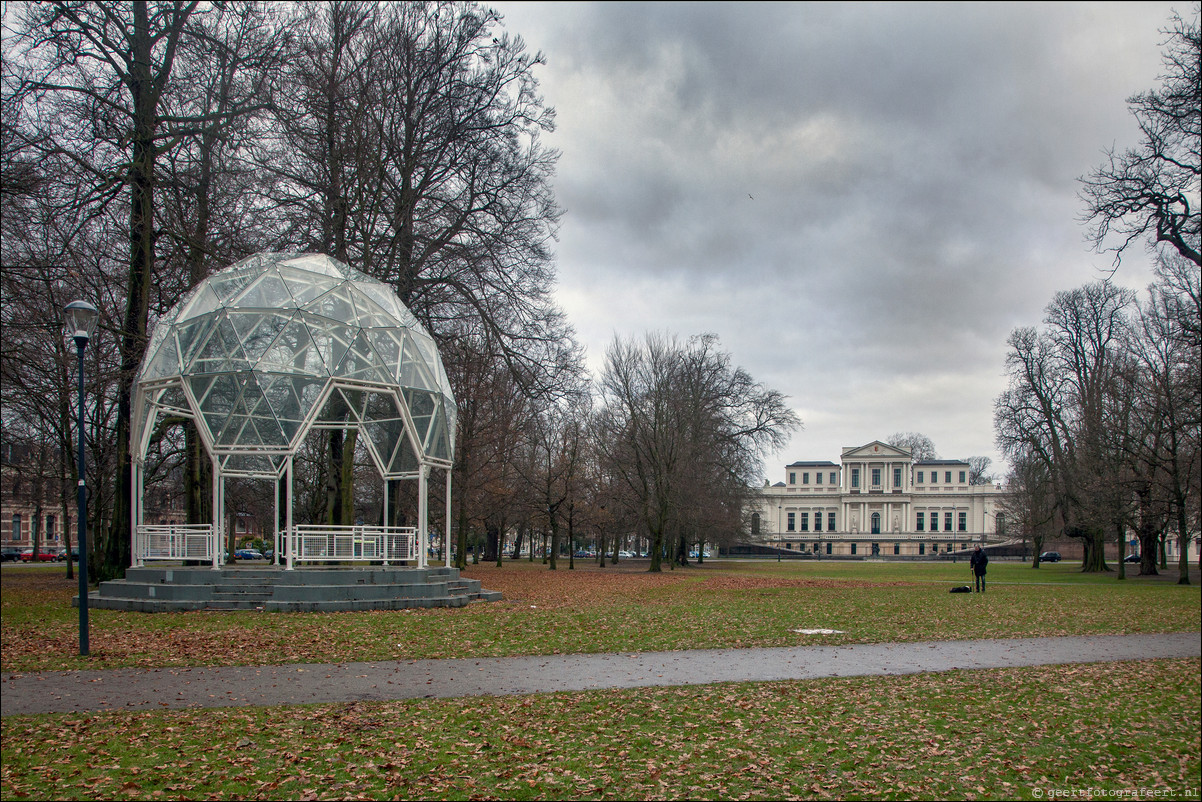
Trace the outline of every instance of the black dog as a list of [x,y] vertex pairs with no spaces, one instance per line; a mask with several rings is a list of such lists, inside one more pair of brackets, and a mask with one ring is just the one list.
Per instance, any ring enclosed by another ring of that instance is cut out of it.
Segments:
[[972,586],[964,585],[962,586],[956,586],[951,588],[949,592],[952,593],[972,593]]

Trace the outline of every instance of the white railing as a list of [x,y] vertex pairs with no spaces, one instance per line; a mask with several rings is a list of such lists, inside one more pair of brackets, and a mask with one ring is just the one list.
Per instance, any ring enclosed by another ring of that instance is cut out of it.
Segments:
[[363,561],[387,563],[391,562],[417,560],[418,556],[417,532],[415,527],[375,526],[359,525],[351,526],[302,524],[294,526],[295,551],[292,556],[293,561]]
[[213,557],[213,533],[211,524],[179,524],[153,525],[141,524],[137,529],[141,552],[141,560],[196,560],[211,561]]

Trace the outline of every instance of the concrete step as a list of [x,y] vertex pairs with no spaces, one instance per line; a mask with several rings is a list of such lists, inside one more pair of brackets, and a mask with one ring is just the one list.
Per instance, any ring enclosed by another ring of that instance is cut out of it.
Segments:
[[128,569],[125,579],[102,582],[99,590],[89,595],[89,607],[147,612],[203,609],[228,610],[328,611],[335,610],[390,610],[426,607],[460,607],[476,601],[500,601],[501,593],[481,589],[479,580],[461,578],[457,569],[435,566],[424,569],[392,566],[307,566],[288,571],[280,567],[224,568],[215,571],[208,567],[182,566],[146,566]]

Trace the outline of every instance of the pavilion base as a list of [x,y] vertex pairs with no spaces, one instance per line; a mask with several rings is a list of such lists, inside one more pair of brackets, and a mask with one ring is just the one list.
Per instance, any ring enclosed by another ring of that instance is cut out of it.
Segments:
[[[403,567],[306,567],[286,572],[282,567],[227,567],[219,569],[174,566],[129,568],[124,579],[103,582],[88,598],[89,608],[150,612],[201,610],[248,610],[294,612],[322,612],[447,607],[462,607],[476,601],[500,601],[501,593],[482,589],[479,581],[460,577],[458,569],[442,567],[413,568]],[[72,602],[78,607],[78,596]]]

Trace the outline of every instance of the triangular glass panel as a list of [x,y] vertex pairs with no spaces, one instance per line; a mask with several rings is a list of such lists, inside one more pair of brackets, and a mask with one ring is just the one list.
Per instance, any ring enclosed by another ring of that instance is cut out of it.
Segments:
[[193,358],[190,372],[201,373],[209,373],[248,370],[251,366],[245,356],[235,329],[226,316],[222,315],[217,319],[215,329],[210,335],[201,349]]
[[259,277],[257,281],[244,288],[236,298],[230,300],[226,305],[242,309],[252,308],[265,309],[277,309],[295,306],[295,302],[284,282],[276,271],[270,270]]
[[232,454],[224,459],[223,470],[226,474],[239,474],[270,477],[278,473],[277,458],[273,458],[267,455],[255,454]]
[[346,351],[356,334],[356,329],[304,312],[298,314],[298,319],[303,321],[308,328],[310,335],[324,366],[323,372],[327,375],[336,375],[333,370],[344,358]]
[[[211,377],[200,377],[200,379],[189,379],[201,413],[202,419],[215,441],[217,436],[226,426],[240,395],[240,387],[237,374],[225,373]],[[207,386],[198,388],[198,384]]]
[[388,464],[387,472],[392,475],[407,473],[411,473],[417,470],[420,464],[418,457],[407,435],[403,434],[398,440],[396,447]]
[[194,368],[194,362],[197,354],[201,352],[207,345],[209,339],[216,329],[216,317],[210,314],[179,325],[176,330],[181,366],[181,372],[185,375],[197,372]]
[[263,445],[256,430],[247,427],[247,423],[256,413],[256,409],[262,404],[266,413],[270,414],[270,408],[266,403],[257,381],[250,381],[252,373],[237,374],[239,391],[235,405],[216,441],[220,445]]
[[[155,338],[152,342],[138,377],[138,381],[147,381],[168,376],[179,375],[181,369],[178,352],[174,335],[167,329],[156,329]],[[159,336],[162,331],[163,336]]]
[[306,254],[281,262],[281,265],[337,278],[342,278],[342,271],[337,268],[330,257],[323,254]]
[[192,412],[181,385],[172,383],[158,392],[155,403],[170,414],[179,414],[191,416]]
[[440,405],[438,405],[430,419],[430,424],[424,438],[424,450],[427,455],[434,455],[433,448],[433,444],[435,440],[439,439],[440,433],[445,441],[445,431],[444,414]]
[[426,447],[426,455],[430,458],[451,461],[453,457],[449,442],[448,430],[445,424],[445,419],[436,419],[436,423],[431,429],[431,434]]
[[358,325],[356,311],[347,297],[347,291],[342,285],[315,299],[303,307],[309,312],[339,323],[350,325]]
[[274,315],[267,312],[238,310],[229,312],[229,320],[237,335],[242,348],[249,361],[256,361],[263,351],[269,347],[277,332],[273,328]]
[[325,376],[327,372],[326,367],[319,350],[313,341],[309,327],[302,321],[292,319],[283,315],[275,315],[271,326],[276,327],[274,339],[266,349],[257,354],[248,349],[247,358],[257,358],[255,365],[256,369],[276,372],[285,372]]
[[256,377],[266,402],[276,420],[287,420],[300,421],[306,416],[309,408],[302,399],[297,383],[306,380],[287,374],[256,372]]
[[386,384],[391,383],[391,378],[384,369],[379,357],[371,346],[368,338],[364,332],[360,331],[351,342],[342,360],[334,370],[333,376],[349,378]]
[[404,333],[402,329],[394,328],[379,328],[365,332],[391,382],[396,382],[400,374],[400,366],[401,354],[404,338]]
[[187,300],[176,316],[176,323],[180,324],[197,317],[211,313],[221,308],[222,304],[220,299],[209,282],[205,282],[195,289],[191,298]]
[[280,266],[279,274],[298,307],[305,307],[311,302],[336,286],[336,280],[323,275],[317,275],[311,272],[299,270],[285,266]]
[[398,298],[383,284],[372,280],[358,285],[358,289],[367,296],[376,304],[392,319],[393,323],[382,323],[381,326],[395,325],[400,322],[409,325],[402,318],[402,312],[408,312]]
[[377,328],[395,325],[395,317],[387,308],[383,307],[368,295],[362,291],[364,285],[355,285],[353,289],[346,294],[355,307],[357,324],[365,328]]
[[320,411],[315,422],[320,423],[345,423],[350,413],[350,409],[346,399],[341,393],[339,389],[333,389]]
[[392,393],[382,392],[370,392],[363,415],[364,420],[403,420],[403,415],[397,404],[397,399]]
[[340,393],[344,400],[346,407],[350,412],[354,420],[358,421],[362,420],[362,416],[366,401],[366,393],[362,390],[347,388],[338,388],[335,392]]
[[240,268],[236,267],[215,274],[208,279],[207,283],[219,301],[223,305],[236,295],[258,275],[258,268]]
[[410,332],[405,341],[398,383],[403,387],[427,389],[434,389],[438,387],[412,332]]

